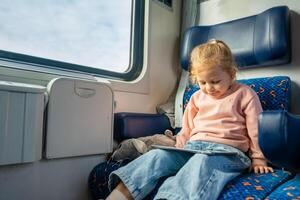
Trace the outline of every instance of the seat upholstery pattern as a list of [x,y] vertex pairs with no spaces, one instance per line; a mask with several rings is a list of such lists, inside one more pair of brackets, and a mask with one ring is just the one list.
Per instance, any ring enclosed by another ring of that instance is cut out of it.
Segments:
[[289,110],[290,100],[291,85],[291,81],[289,77],[283,76],[273,76],[275,77],[259,78],[248,79],[237,81],[239,82],[248,85],[254,90],[255,90],[259,97],[263,110]]
[[234,179],[227,184],[221,193],[218,199],[221,200],[230,199],[234,200],[247,199],[264,199],[268,195],[279,185],[287,181],[291,177],[291,173],[281,170],[275,170],[274,173],[261,174],[257,174],[251,173],[244,174]]
[[[276,76],[272,77],[256,78],[239,80],[237,82],[248,85],[258,94],[263,110],[289,110],[291,86],[291,81],[289,77],[285,76]],[[186,89],[184,94],[183,101],[183,108],[185,109],[189,100],[193,94],[195,92],[201,88],[196,84],[190,84]]]
[[293,179],[288,181],[281,185],[264,200],[279,200],[283,199],[288,200],[300,199],[300,174],[299,174]]

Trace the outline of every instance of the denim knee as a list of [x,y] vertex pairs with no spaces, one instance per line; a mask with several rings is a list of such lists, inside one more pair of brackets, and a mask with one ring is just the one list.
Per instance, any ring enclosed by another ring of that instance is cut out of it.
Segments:
[[162,166],[172,166],[171,168],[175,167],[175,165],[178,166],[182,167],[194,154],[189,153],[185,152],[176,151],[172,151],[160,149],[154,149],[146,153],[150,155],[148,155],[148,159],[149,159],[156,163],[161,165]]
[[213,168],[217,170],[232,172],[235,171],[240,171],[249,167],[250,162],[244,162],[243,159],[240,158],[240,156],[221,156],[223,155],[217,156],[209,156],[201,154],[195,154],[192,158],[192,159],[199,160],[201,159],[202,161],[201,163],[206,167]]
[[150,150],[148,153],[147,151],[147,155],[149,159],[153,158],[154,159],[157,161],[159,161],[167,159],[170,157],[170,153],[171,152],[160,149],[154,149]]

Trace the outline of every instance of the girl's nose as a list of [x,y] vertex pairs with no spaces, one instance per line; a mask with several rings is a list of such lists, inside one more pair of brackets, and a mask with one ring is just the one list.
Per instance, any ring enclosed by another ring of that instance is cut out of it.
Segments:
[[213,85],[207,84],[207,91],[210,91],[208,92],[214,91],[214,89]]

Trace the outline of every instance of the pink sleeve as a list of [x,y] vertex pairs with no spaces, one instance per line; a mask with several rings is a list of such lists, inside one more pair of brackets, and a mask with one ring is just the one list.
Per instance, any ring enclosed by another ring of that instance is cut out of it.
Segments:
[[248,133],[248,135],[250,139],[250,147],[249,156],[251,157],[253,166],[254,165],[259,165],[266,166],[267,164],[264,157],[258,144],[258,116],[261,111],[262,113],[262,109],[260,101],[257,95],[255,94],[251,100],[250,100],[245,109],[244,112],[246,115],[246,125]]
[[191,98],[188,103],[183,115],[182,124],[182,131],[180,131],[188,137],[186,138],[190,138],[190,134],[194,127],[194,123],[193,120],[198,111],[198,109],[196,105],[197,100],[199,95],[195,93]]

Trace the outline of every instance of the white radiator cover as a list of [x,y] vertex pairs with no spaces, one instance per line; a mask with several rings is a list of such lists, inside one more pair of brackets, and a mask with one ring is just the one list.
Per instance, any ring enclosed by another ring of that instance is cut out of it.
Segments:
[[41,86],[4,81],[0,81],[0,165],[14,164],[28,162],[33,162],[41,159],[42,151],[42,140],[43,122],[44,100],[44,93],[47,89]]
[[50,82],[47,87],[49,98],[47,109],[46,147],[45,157],[49,159],[56,158],[71,157],[107,153],[112,151],[113,135],[113,113],[114,99],[113,92],[108,84],[99,82],[86,81],[78,79],[64,78],[59,78]]

